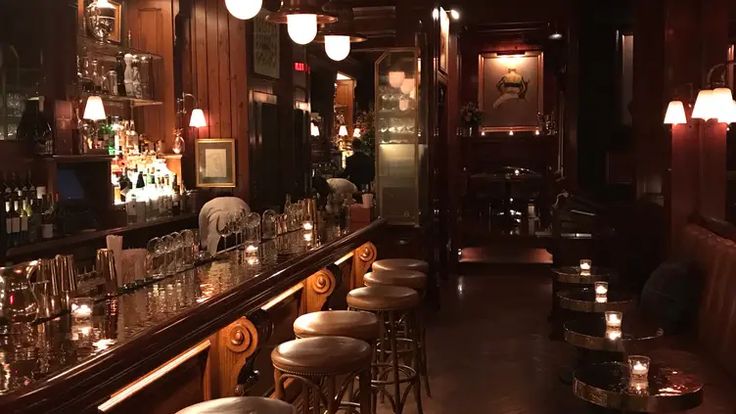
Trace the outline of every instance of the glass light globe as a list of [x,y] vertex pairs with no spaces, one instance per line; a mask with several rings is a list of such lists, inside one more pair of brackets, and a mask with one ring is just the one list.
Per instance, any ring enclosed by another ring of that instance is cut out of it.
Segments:
[[225,0],[225,4],[228,11],[236,18],[242,20],[250,19],[256,16],[262,8],[262,0]]
[[290,38],[297,44],[305,45],[311,42],[316,37],[317,31],[317,16],[314,14],[291,14],[287,16],[287,28]]
[[349,55],[350,51],[350,37],[343,35],[325,35],[325,52],[332,60],[337,61],[342,61]]
[[405,94],[410,94],[415,88],[415,82],[413,78],[406,78],[402,83],[400,87],[401,92]]
[[400,88],[405,79],[406,75],[404,71],[390,71],[388,74],[388,78],[390,86],[394,88]]

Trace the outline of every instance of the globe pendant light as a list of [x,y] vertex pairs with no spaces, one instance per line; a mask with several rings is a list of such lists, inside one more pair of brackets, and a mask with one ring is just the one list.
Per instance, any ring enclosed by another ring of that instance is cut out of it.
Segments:
[[305,45],[311,42],[316,37],[317,31],[317,16],[314,14],[292,14],[287,16],[287,27],[290,38],[297,44]]
[[329,24],[337,21],[337,17],[324,11],[311,0],[284,0],[280,9],[266,16],[266,20],[273,23],[286,24],[289,35],[294,42],[303,45],[310,43],[316,37],[318,25]]
[[328,56],[331,59],[335,61],[341,61],[345,59],[349,54],[351,46],[350,45],[350,37],[343,35],[326,35],[324,39],[325,41],[325,51]]
[[225,0],[225,4],[228,11],[236,18],[242,20],[247,20],[256,16],[261,9],[263,0]]
[[355,32],[353,28],[353,11],[351,5],[340,1],[331,1],[323,7],[327,13],[338,16],[338,22],[323,27],[316,40],[318,42],[325,43],[325,52],[333,61],[341,61],[347,57],[351,48],[351,43],[356,43],[365,41],[366,37]]

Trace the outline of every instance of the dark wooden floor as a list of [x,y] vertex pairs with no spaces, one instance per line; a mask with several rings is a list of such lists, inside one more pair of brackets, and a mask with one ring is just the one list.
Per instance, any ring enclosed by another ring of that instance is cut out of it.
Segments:
[[[424,412],[431,414],[539,414],[596,413],[600,411],[578,400],[572,395],[571,386],[563,384],[559,379],[559,375],[565,367],[570,365],[574,357],[574,350],[563,342],[550,340],[547,317],[551,301],[551,286],[548,265],[527,265],[503,266],[474,264],[461,264],[461,275],[453,277],[442,285],[442,308],[428,317],[428,345],[433,398],[423,397]],[[689,413],[708,414],[727,413],[708,404],[706,391],[706,404]],[[412,414],[417,412],[411,399],[405,413]],[[385,407],[379,407],[379,413],[390,413]]]

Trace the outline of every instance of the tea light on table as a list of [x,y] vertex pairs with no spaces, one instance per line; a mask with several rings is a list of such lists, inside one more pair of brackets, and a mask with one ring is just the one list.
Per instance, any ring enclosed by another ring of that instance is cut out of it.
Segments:
[[255,245],[248,245],[245,249],[245,254],[246,264],[253,266],[253,265],[257,265],[259,263],[258,252],[258,247]]
[[89,297],[78,297],[72,299],[71,304],[71,313],[74,319],[88,319],[92,316],[94,303],[93,299]]
[[634,383],[638,382],[647,381],[650,363],[650,358],[645,356],[639,355],[632,355],[628,357],[629,373],[629,377],[630,383]]
[[607,328],[606,331],[605,335],[607,339],[611,341],[615,341],[621,338],[622,337],[622,333],[621,329],[617,328]]
[[314,227],[312,222],[310,221],[305,221],[302,226],[303,230],[308,231],[312,231]]
[[622,324],[622,312],[614,311],[606,311],[605,314],[606,328],[615,328],[620,329]]
[[590,259],[581,259],[579,265],[581,272],[587,271],[591,271],[592,267],[592,260]]
[[608,282],[594,282],[595,300],[596,303],[607,303]]
[[306,232],[308,233],[304,233],[303,237],[305,242],[309,243],[313,240],[313,236],[311,232]]

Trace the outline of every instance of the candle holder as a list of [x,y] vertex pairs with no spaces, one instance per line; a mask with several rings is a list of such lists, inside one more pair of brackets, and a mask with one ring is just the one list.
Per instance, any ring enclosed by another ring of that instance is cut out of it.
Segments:
[[622,323],[622,319],[623,315],[622,312],[616,311],[606,311],[605,313],[606,329],[621,329]]
[[598,303],[607,303],[608,284],[607,282],[594,282],[595,302]]
[[605,334],[606,338],[611,341],[615,341],[621,339],[622,335],[622,332],[620,328],[607,328]]
[[93,313],[94,301],[91,297],[76,297],[71,300],[71,315],[75,321],[83,321],[91,319],[92,313]]
[[581,271],[586,271],[590,272],[592,269],[592,260],[590,259],[581,259],[580,262],[579,266]]
[[649,366],[652,360],[648,357],[643,355],[629,355],[629,384],[636,384],[647,383],[648,385],[649,379]]
[[312,231],[314,227],[312,221],[305,221],[304,223],[303,221],[302,227],[304,231],[308,231],[310,232]]
[[259,249],[257,245],[250,244],[245,247],[245,254],[246,264],[252,266],[259,265],[259,260],[258,253]]

